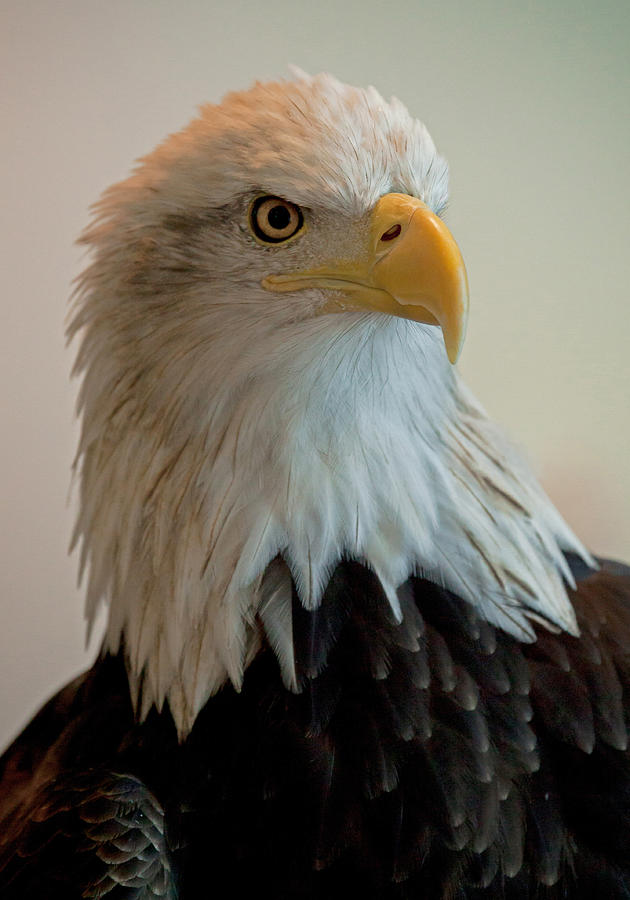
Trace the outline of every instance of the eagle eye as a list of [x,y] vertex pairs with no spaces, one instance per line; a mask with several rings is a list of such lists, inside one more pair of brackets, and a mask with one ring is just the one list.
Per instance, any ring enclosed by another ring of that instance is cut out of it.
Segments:
[[297,235],[304,228],[304,219],[302,211],[298,206],[283,199],[275,196],[264,195],[257,198],[252,205],[250,211],[250,226],[256,238],[263,243],[272,244],[284,242]]

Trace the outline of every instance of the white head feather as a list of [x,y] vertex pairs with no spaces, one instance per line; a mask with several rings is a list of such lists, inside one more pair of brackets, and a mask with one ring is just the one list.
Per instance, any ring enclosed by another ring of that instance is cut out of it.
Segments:
[[[390,191],[414,195],[439,214],[447,201],[447,168],[426,130],[398,101],[385,102],[374,89],[359,90],[322,75],[286,83],[262,84],[202,109],[200,117],[145,158],[133,176],[106,192],[83,239],[96,253],[80,282],[70,333],[82,333],[76,369],[84,375],[79,402],[83,423],[79,449],[81,503],[75,538],[82,542],[82,566],[89,569],[87,616],[91,623],[101,602],[110,603],[105,646],[115,653],[124,641],[131,687],[142,714],[168,700],[181,736],[187,734],[204,702],[229,678],[239,687],[245,667],[260,647],[260,619],[279,659],[287,686],[295,687],[290,626],[290,579],[269,562],[282,555],[305,606],[316,606],[337,561],[350,555],[375,570],[396,613],[396,590],[413,572],[425,572],[477,606],[486,619],[527,641],[533,637],[529,618],[541,617],[575,633],[576,625],[562,578],[570,580],[561,549],[585,553],[521,461],[457,379],[436,328],[376,314],[313,315],[328,298],[315,289],[272,295],[260,286],[265,276],[353,253],[375,202]],[[299,241],[263,248],[248,229],[248,206],[260,191],[286,198],[308,210],[308,230]]]

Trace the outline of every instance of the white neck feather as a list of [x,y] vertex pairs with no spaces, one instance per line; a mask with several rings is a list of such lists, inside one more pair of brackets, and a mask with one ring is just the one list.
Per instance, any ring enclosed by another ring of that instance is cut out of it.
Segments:
[[88,421],[82,444],[82,507],[77,529],[89,567],[88,617],[91,621],[103,597],[111,604],[105,645],[115,653],[124,639],[132,689],[142,714],[168,700],[181,736],[187,733],[207,698],[229,679],[237,686],[261,642],[261,617],[289,687],[295,686],[290,627],[286,622],[291,583],[264,583],[268,564],[279,554],[286,560],[302,603],[311,608],[318,603],[335,566],[343,555],[362,560],[375,571],[396,614],[396,590],[413,572],[425,572],[471,602],[491,622],[527,641],[533,634],[528,618],[541,617],[574,633],[577,627],[562,579],[570,580],[560,549],[585,553],[522,463],[465,390],[447,361],[438,330],[401,320],[356,316],[340,334],[338,317],[321,317],[296,326],[296,340],[287,356],[279,345],[273,362],[236,388],[217,387],[204,408],[188,410],[188,421],[166,427],[163,411],[140,410],[117,429],[113,412],[107,436],[92,440]]

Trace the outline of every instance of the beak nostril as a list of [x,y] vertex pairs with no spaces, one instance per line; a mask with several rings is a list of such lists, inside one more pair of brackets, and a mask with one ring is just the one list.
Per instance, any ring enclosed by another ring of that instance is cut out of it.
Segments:
[[401,224],[395,224],[382,234],[380,240],[383,241],[390,241],[398,237],[401,232]]

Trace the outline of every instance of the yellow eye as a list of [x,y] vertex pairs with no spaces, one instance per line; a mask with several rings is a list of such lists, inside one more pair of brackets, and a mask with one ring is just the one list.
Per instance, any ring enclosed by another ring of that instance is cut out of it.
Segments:
[[304,227],[304,218],[301,210],[298,206],[278,197],[266,195],[257,198],[252,205],[250,212],[250,225],[256,237],[264,243],[280,243],[288,240],[296,235]]

